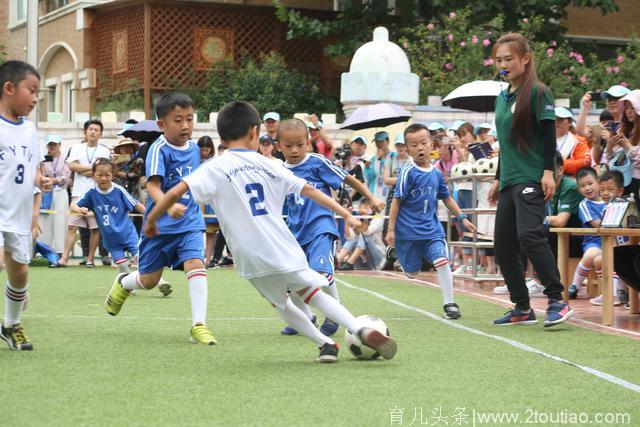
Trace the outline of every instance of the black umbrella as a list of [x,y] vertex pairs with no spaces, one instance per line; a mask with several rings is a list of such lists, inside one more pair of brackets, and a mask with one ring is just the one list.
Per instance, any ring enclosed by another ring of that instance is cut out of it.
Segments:
[[120,133],[123,136],[141,142],[147,142],[151,143],[155,141],[162,133],[155,120],[144,120],[137,123]]
[[493,112],[496,98],[508,85],[504,82],[488,80],[479,80],[464,84],[455,89],[443,99],[443,104],[455,108],[479,112]]
[[380,127],[385,127],[394,124],[408,121],[411,117],[410,112],[394,104],[386,103],[377,103],[379,104],[367,105],[358,107],[345,121],[339,128],[344,129],[357,130]]

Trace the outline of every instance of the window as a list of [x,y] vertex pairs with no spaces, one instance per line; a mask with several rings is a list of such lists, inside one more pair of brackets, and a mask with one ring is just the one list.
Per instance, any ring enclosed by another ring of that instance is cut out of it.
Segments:
[[65,6],[69,3],[69,0],[46,0],[45,3],[45,13],[48,13]]
[[56,112],[56,86],[50,86],[49,88],[48,86],[47,101],[47,112]]
[[15,12],[14,19],[16,23],[22,21],[26,20],[27,16],[27,1],[29,0],[14,0],[13,5],[14,3],[15,9],[14,7]]
[[72,87],[72,82],[64,82],[63,85],[63,94],[62,92],[63,97],[62,104],[63,102],[62,111],[66,122],[71,122],[73,118],[74,106],[73,94]]

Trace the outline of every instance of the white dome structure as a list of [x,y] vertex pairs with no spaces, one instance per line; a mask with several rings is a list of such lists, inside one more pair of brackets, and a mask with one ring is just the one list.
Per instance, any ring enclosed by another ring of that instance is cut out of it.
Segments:
[[341,75],[341,100],[346,112],[360,105],[381,102],[391,102],[410,108],[418,104],[419,94],[419,77],[415,74],[411,73],[409,61],[403,50],[396,44],[389,41],[389,34],[387,28],[379,27],[373,31],[373,41],[366,43],[357,50],[352,59],[349,72]]

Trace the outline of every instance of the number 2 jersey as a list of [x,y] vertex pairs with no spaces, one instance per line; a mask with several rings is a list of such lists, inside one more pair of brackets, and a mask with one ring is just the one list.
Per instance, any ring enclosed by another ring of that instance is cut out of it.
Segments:
[[232,253],[240,275],[248,279],[278,273],[297,271],[308,267],[305,255],[281,216],[282,208],[287,194],[293,194],[299,196],[306,181],[295,176],[286,168],[254,151],[245,149],[229,149],[221,156],[216,157],[204,163],[190,175],[184,178],[196,202],[210,204],[218,216],[220,226]]
[[0,231],[27,235],[31,234],[31,221],[33,209],[35,180],[36,171],[40,162],[44,160],[40,150],[36,127],[33,122],[21,118],[18,122],[11,122],[0,115]]
[[437,217],[437,200],[449,198],[449,191],[444,177],[438,169],[433,167],[423,168],[412,163],[401,169],[395,189],[394,197],[400,200],[400,206],[395,229],[395,238],[399,240],[424,240],[445,239],[444,230]]
[[94,212],[95,218],[100,230],[104,245],[110,251],[124,247],[132,241],[138,241],[138,236],[134,224],[128,216],[128,212],[133,212],[138,201],[134,198],[122,187],[116,184],[112,184],[111,188],[106,191],[102,191],[98,188],[93,188],[86,192],[84,196],[76,202],[79,207],[84,207]]

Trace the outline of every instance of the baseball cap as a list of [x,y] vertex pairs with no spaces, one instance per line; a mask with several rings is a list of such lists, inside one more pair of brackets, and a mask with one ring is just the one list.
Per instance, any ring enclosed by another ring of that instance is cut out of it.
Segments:
[[555,107],[554,112],[555,110],[555,116],[559,118],[573,118],[573,114],[567,108],[563,107]]
[[271,120],[280,121],[280,117],[279,113],[275,112],[267,112],[263,117],[263,122],[269,120]]
[[351,138],[351,143],[353,143],[357,141],[359,141],[366,146],[368,142],[368,141],[366,137],[362,135],[355,135],[355,136]]
[[631,90],[624,86],[620,85],[614,85],[605,91],[601,92],[602,98],[619,98],[631,92]]
[[53,143],[57,144],[61,144],[61,136],[54,134],[50,134],[45,137],[46,144]]
[[307,121],[305,122],[308,128],[314,130],[321,129],[323,128],[323,124],[319,119],[318,121],[318,126],[315,126],[311,121]]
[[437,122],[433,122],[429,124],[427,128],[429,131],[433,131],[442,130],[446,129],[446,128],[443,123]]
[[462,125],[467,122],[464,120],[463,120],[457,119],[459,120],[455,120],[449,128],[449,130],[457,131],[460,127]]
[[260,145],[261,144],[264,142],[268,142],[272,144],[275,144],[276,141],[268,134],[264,134],[266,135],[261,136],[259,140]]
[[375,132],[374,138],[375,142],[380,142],[389,139],[389,135],[388,132],[384,131],[380,131],[376,133]]
[[478,134],[480,130],[484,129],[491,130],[493,127],[490,123],[484,122],[485,123],[481,123],[475,126],[474,132],[476,135]]
[[404,136],[402,133],[398,133],[400,134],[397,134],[394,141],[394,145],[401,144],[405,144]]

